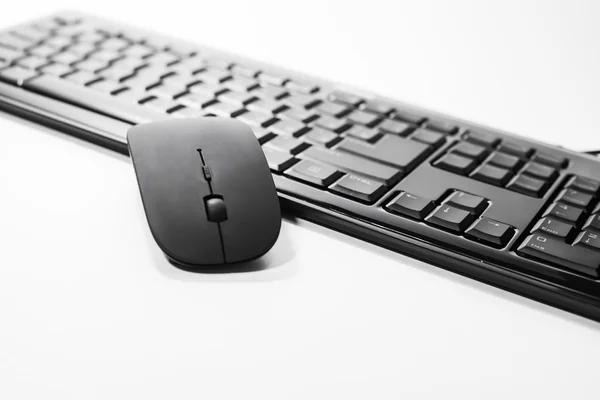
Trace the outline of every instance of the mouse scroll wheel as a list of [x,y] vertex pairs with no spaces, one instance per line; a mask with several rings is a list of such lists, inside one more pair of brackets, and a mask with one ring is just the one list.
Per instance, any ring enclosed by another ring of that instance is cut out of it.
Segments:
[[212,175],[208,166],[204,166],[202,167],[205,178],[207,181],[211,181],[212,179]]
[[212,222],[216,222],[219,223],[227,220],[227,212],[226,208],[225,203],[222,197],[218,196],[207,196],[204,198],[206,209],[207,215],[207,219]]

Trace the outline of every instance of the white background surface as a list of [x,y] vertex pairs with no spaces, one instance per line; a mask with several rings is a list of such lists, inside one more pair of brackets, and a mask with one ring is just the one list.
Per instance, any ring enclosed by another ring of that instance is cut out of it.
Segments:
[[[600,328],[597,324],[302,221],[285,220],[279,242],[267,257],[265,271],[223,275],[190,274],[170,267],[150,237],[129,159],[1,113],[0,118],[0,242],[3,246],[0,270],[0,399],[418,399],[597,398]],[[491,5],[478,1],[395,2],[306,1],[148,2],[143,8],[121,2],[16,1],[0,13],[0,27],[65,8],[76,8],[353,85],[456,116],[577,149],[600,147],[597,130],[600,95],[598,38],[600,10],[597,2],[507,1]]]

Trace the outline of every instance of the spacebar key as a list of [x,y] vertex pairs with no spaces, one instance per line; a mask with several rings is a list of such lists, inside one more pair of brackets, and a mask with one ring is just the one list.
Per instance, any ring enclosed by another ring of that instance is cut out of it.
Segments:
[[537,234],[533,234],[526,238],[517,251],[518,254],[527,256],[531,258],[540,259],[559,266],[565,269],[574,271],[596,278],[598,277],[598,268],[600,265],[600,252],[578,246],[572,246],[564,242],[554,239],[551,235]]
[[94,91],[78,84],[55,77],[43,75],[39,77],[28,80],[23,85],[26,89],[75,105],[112,117],[135,124],[139,124],[168,118],[167,114],[162,114],[145,108],[139,105],[119,101],[102,93]]

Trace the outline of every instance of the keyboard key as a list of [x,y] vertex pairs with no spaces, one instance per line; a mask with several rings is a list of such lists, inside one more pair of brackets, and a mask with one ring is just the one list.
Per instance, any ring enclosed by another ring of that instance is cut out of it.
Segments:
[[178,118],[195,118],[204,116],[205,113],[199,111],[199,110],[186,107],[185,107],[174,111],[171,115]]
[[62,50],[63,49],[72,43],[70,39],[66,37],[56,36],[52,37],[51,37],[44,42],[44,44],[52,47],[58,50]]
[[71,65],[81,60],[82,58],[81,56],[74,53],[68,52],[60,52],[51,57],[52,61],[66,65]]
[[255,111],[251,111],[240,115],[238,118],[241,121],[251,126],[266,127],[273,123],[277,121],[277,118],[276,118],[270,114]]
[[413,131],[415,127],[407,123],[388,119],[382,122],[377,128],[385,133],[389,133],[401,136],[407,136]]
[[446,139],[445,140],[445,135],[425,129],[419,129],[411,136],[410,140],[415,140],[428,145],[432,146],[433,148],[437,148],[444,144]]
[[300,136],[310,129],[300,122],[298,121],[287,119],[278,121],[269,127],[270,131],[279,135],[299,137]]
[[474,178],[481,181],[494,185],[500,186],[504,186],[510,179],[512,175],[509,170],[493,166],[488,164],[484,164],[471,175]]
[[302,139],[310,143],[327,147],[328,148],[333,146],[338,143],[342,139],[337,135],[333,133],[333,132],[318,128],[312,128],[307,134],[302,137]]
[[600,239],[599,234],[595,232],[583,231],[577,237],[574,242],[574,246],[586,246],[595,250],[600,250]]
[[4,81],[18,86],[22,86],[24,82],[39,75],[37,72],[18,66],[13,66],[0,70],[0,81]]
[[506,246],[514,234],[514,228],[508,225],[486,218],[482,218],[477,220],[475,224],[465,232],[465,236],[476,241],[482,242],[493,247],[502,248]]
[[303,152],[301,157],[311,159],[335,166],[348,171],[359,172],[364,175],[368,176],[383,182],[388,186],[396,183],[402,176],[401,172],[397,169],[378,163],[371,161],[367,159],[343,152],[328,149],[318,146],[313,146]]
[[384,102],[376,100],[368,100],[365,104],[365,110],[378,114],[386,116],[387,115],[388,115],[394,111],[394,107]]
[[261,98],[274,99],[278,100],[283,98],[288,95],[288,92],[284,89],[280,87],[274,86],[267,86],[265,87],[261,87],[256,89],[252,91],[252,94],[256,96]]
[[293,94],[285,97],[284,101],[291,107],[298,107],[308,109],[320,103],[321,100],[318,99],[309,95],[299,94]]
[[91,88],[98,91],[109,94],[112,94],[121,90],[124,89],[122,85],[116,82],[112,82],[107,80],[101,80],[95,82],[88,86]]
[[558,237],[565,238],[569,237],[574,230],[573,224],[563,222],[559,220],[550,217],[546,217],[539,220],[531,231],[532,233],[540,231],[553,235]]
[[377,130],[358,125],[353,126],[345,132],[345,135],[370,142],[372,143],[377,141],[382,135]]
[[499,151],[505,153],[509,154],[514,155],[521,158],[527,158],[533,151],[533,149],[527,146],[520,145],[515,143],[507,142],[502,142],[498,148]]
[[534,161],[557,168],[565,168],[568,163],[567,158],[561,156],[557,156],[545,153],[536,153],[533,158],[533,162]]
[[428,120],[425,125],[425,128],[428,129],[444,133],[444,134],[449,135],[455,134],[459,129],[459,127],[452,123],[444,121],[438,120]]
[[318,186],[321,187],[327,187],[329,186],[344,174],[331,166],[309,160],[302,160],[286,172],[287,175]]
[[148,57],[152,55],[154,51],[153,49],[145,45],[141,44],[134,44],[126,49],[124,52],[127,56],[137,58],[139,59]]
[[121,38],[116,37],[112,37],[107,39],[100,44],[100,47],[109,50],[119,51],[124,49],[128,47],[130,44],[129,42]]
[[258,79],[263,82],[272,85],[278,86],[282,86],[287,80],[287,78],[274,74],[270,73],[262,72],[258,74]]
[[356,200],[371,204],[380,198],[386,191],[385,186],[378,182],[362,176],[353,174],[348,174],[338,181],[336,184],[332,186],[331,190],[346,197],[352,198]]
[[253,78],[257,76],[260,72],[260,70],[244,66],[238,65],[234,65],[231,69],[232,72],[237,75],[245,77]]
[[155,66],[164,67],[176,64],[180,59],[179,57],[174,54],[162,51],[155,53],[145,59],[150,63]]
[[89,57],[95,59],[106,62],[112,62],[124,57],[122,54],[116,51],[110,50],[99,50],[90,54]]
[[350,123],[362,125],[369,127],[372,127],[376,125],[380,122],[380,118],[378,115],[368,112],[357,110],[348,115],[347,118]]
[[570,188],[589,193],[596,195],[600,189],[600,181],[598,181],[591,179],[578,176],[573,176],[569,181],[566,186],[566,188]]
[[149,100],[142,103],[144,106],[149,108],[157,112],[164,113],[170,113],[182,107],[184,107],[178,103],[172,101],[172,100],[161,98],[154,98]]
[[24,53],[20,51],[12,49],[5,48],[0,46],[0,61],[9,62],[10,62],[17,59],[18,58],[22,57]]
[[23,51],[35,45],[35,43],[20,37],[10,34],[5,34],[0,37],[0,46],[15,50]]
[[303,82],[295,80],[291,80],[286,82],[285,86],[291,90],[301,93],[305,94],[309,94],[317,92],[319,90],[319,86],[318,85],[307,82]]
[[235,91],[243,92],[251,90],[259,86],[258,82],[253,79],[241,77],[235,77],[226,81],[223,85],[230,90]]
[[526,165],[521,171],[521,173],[531,176],[539,178],[550,181],[554,180],[558,175],[558,171],[552,167],[543,165],[538,163],[533,163],[533,162]]
[[418,220],[422,220],[436,207],[432,200],[419,196],[414,195],[406,192],[403,192],[385,207],[386,209],[391,212],[407,216]]
[[488,163],[499,167],[511,170],[515,170],[521,164],[521,160],[517,157],[505,153],[495,152],[488,161]]
[[27,56],[17,60],[16,63],[20,66],[31,70],[35,70],[49,63],[48,62],[45,58],[44,58],[36,56]]
[[352,126],[345,121],[340,119],[327,116],[321,116],[315,123],[316,126],[338,133],[340,133]]
[[216,102],[216,103],[210,105],[205,108],[206,112],[222,117],[227,118],[233,118],[245,112],[245,109],[241,106],[229,103],[220,103]]
[[287,107],[286,105],[281,103],[274,100],[260,99],[249,104],[247,107],[248,110],[266,113],[271,114],[275,114],[286,109]]
[[166,84],[159,84],[159,85],[152,87],[149,93],[158,97],[169,99],[173,99],[186,93],[186,89],[185,87]]
[[464,139],[469,142],[476,144],[482,145],[488,147],[494,147],[501,140],[496,137],[486,133],[470,131],[465,134]]
[[565,221],[573,223],[573,225],[578,225],[581,221],[584,216],[583,210],[574,206],[569,205],[562,203],[552,203],[548,208],[543,215],[544,217],[549,216],[557,217]]
[[236,92],[232,91],[224,93],[219,96],[219,100],[223,102],[230,103],[238,105],[245,105],[249,104],[258,98],[249,93],[241,92]]
[[81,61],[74,64],[74,67],[80,70],[96,73],[101,70],[107,67],[108,65],[107,63],[99,60],[91,59],[88,59]]
[[207,107],[212,104],[216,102],[215,98],[211,95],[204,94],[200,93],[189,93],[177,98],[177,101],[189,107],[199,109],[197,108],[202,108]]
[[459,155],[478,160],[481,160],[487,156],[488,152],[487,148],[469,143],[465,142],[462,142],[457,145],[451,149],[451,152]]
[[310,145],[298,139],[288,136],[277,136],[268,142],[265,146],[272,147],[278,150],[286,152],[295,155],[301,152],[310,146]]
[[252,127],[251,129],[261,145],[265,143],[275,137],[276,137],[276,135],[263,128],[257,127]]
[[590,230],[592,230],[600,232],[600,214],[594,214],[589,216],[583,227],[583,229]]
[[297,120],[304,123],[309,123],[319,118],[318,114],[310,110],[306,110],[297,108],[291,108],[282,112],[277,116],[283,118],[287,118]]
[[197,83],[189,87],[188,90],[194,93],[198,93],[207,95],[216,96],[227,92],[227,89],[220,85],[208,83]]
[[600,264],[600,252],[580,246],[572,246],[558,239],[553,239],[551,235],[537,233],[529,236],[526,239],[519,247],[517,251],[519,255],[547,262],[556,265],[564,270],[576,272],[595,278],[598,278],[598,267]]
[[341,104],[327,101],[320,104],[316,107],[317,111],[330,115],[337,118],[340,118],[348,114],[352,110],[348,106]]
[[68,81],[83,85],[87,85],[100,79],[102,79],[95,74],[88,71],[76,71],[64,77]]
[[67,66],[62,64],[52,63],[41,68],[40,71],[45,74],[48,74],[56,76],[61,76],[69,73],[72,72],[71,68]]
[[585,209],[590,206],[593,199],[592,195],[572,189],[565,189],[561,191],[556,200],[566,203],[569,203],[578,207]]
[[474,214],[480,215],[488,206],[488,201],[482,197],[473,195],[462,191],[454,191],[444,202],[444,204],[448,204],[456,207],[464,209]]
[[392,135],[386,135],[374,144],[351,138],[346,138],[338,145],[337,149],[343,151],[348,152],[394,166],[406,172],[410,171],[430,154],[431,150],[429,146]]
[[436,209],[434,213],[427,218],[426,221],[434,225],[451,231],[456,233],[460,233],[467,229],[474,220],[475,218],[472,214],[467,211],[447,205],[442,205]]
[[101,72],[98,74],[106,79],[118,82],[122,82],[133,76],[135,72],[129,69],[125,69],[117,67],[113,65],[101,71]]
[[329,96],[331,100],[337,102],[347,104],[356,107],[361,104],[364,100],[360,97],[356,95],[350,93],[339,91],[333,91]]
[[223,59],[211,57],[205,60],[206,65],[209,66],[217,68],[222,70],[226,70],[230,69],[233,65],[233,63],[229,61]]
[[435,166],[458,174],[465,175],[472,171],[476,164],[476,161],[472,159],[456,155],[456,154],[449,153],[445,155],[436,162]]
[[548,185],[547,181],[545,181],[534,178],[529,177],[525,175],[518,175],[508,186],[508,188],[517,192],[528,195],[537,197],[541,197],[545,191]]
[[417,125],[421,124],[426,118],[419,114],[406,110],[396,110],[395,113],[395,118],[397,119]]
[[273,171],[278,172],[282,172],[290,167],[295,164],[298,160],[294,158],[294,156],[286,152],[263,146],[263,151],[267,160],[269,167]]

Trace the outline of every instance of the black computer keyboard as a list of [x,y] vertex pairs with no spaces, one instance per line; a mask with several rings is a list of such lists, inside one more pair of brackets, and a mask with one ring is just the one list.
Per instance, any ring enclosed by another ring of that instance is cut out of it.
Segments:
[[600,162],[591,157],[480,126],[336,84],[142,30],[71,12],[23,24],[0,33],[0,108],[126,154],[126,133],[131,125],[168,118],[215,116],[236,118],[251,126],[265,153],[284,207],[298,216],[511,291],[600,321]]

